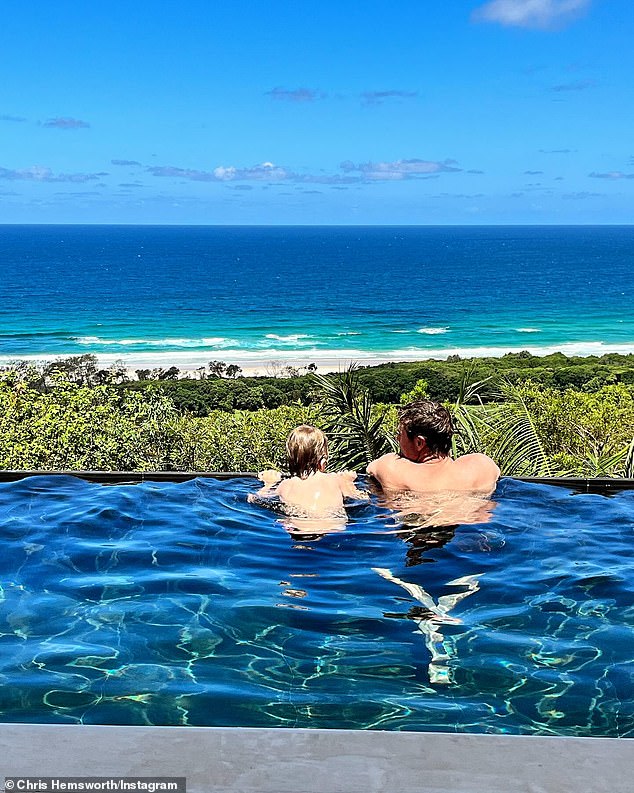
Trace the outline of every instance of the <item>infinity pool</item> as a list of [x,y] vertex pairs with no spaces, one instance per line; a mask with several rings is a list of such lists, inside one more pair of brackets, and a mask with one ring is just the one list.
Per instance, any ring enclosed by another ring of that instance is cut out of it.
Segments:
[[342,728],[592,736],[634,736],[634,491],[613,496],[575,495],[562,488],[502,480],[491,504],[441,528],[428,528],[431,518],[400,518],[375,496],[350,508],[348,524],[319,532],[291,525],[281,516],[245,501],[256,486],[253,479],[196,479],[186,483],[103,486],[64,476],[42,476],[0,485],[0,720],[6,722]]

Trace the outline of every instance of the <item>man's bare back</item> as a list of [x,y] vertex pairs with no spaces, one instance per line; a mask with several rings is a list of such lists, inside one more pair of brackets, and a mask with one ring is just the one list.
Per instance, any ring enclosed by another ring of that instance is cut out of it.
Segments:
[[419,462],[415,462],[398,454],[392,453],[385,455],[369,464],[366,472],[373,476],[385,490],[422,492],[437,491],[468,491],[492,493],[500,473],[498,466],[488,456],[481,454],[467,454],[455,460],[448,456],[429,459]]
[[436,491],[492,493],[501,472],[493,460],[484,454],[470,454],[454,459],[450,456],[452,435],[454,431],[452,418],[446,407],[430,400],[418,400],[403,407],[400,412],[397,437],[400,453],[388,453],[367,465],[367,473],[373,476],[384,489],[395,491],[431,492]]

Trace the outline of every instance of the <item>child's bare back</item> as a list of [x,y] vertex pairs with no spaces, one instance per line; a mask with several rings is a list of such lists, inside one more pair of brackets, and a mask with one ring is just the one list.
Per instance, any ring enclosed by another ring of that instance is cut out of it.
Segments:
[[[356,488],[354,484],[356,473],[351,471],[336,473],[325,473],[328,459],[326,438],[322,431],[309,425],[301,425],[290,433],[286,446],[291,477],[282,481],[280,472],[269,470],[261,472],[258,476],[265,485],[257,494],[260,498],[275,495],[294,512],[299,512],[309,517],[328,516],[345,516],[344,496],[362,498],[367,495]],[[250,496],[249,500],[254,501],[255,497]]]
[[340,514],[344,513],[344,496],[358,497],[360,493],[354,486],[355,472],[335,473],[328,473],[317,471],[304,478],[297,476],[281,481],[277,489],[277,494],[282,501],[309,514],[317,514],[321,515]]

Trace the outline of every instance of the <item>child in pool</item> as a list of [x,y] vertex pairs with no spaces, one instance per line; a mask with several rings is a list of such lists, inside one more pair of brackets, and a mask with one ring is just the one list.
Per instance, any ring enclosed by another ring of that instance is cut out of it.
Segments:
[[[280,501],[292,508],[310,516],[345,515],[344,506],[344,497],[367,498],[367,494],[357,489],[354,484],[356,473],[352,471],[337,473],[326,473],[328,458],[326,437],[320,429],[307,425],[300,425],[291,432],[287,440],[286,445],[290,477],[281,481],[281,474],[277,471],[269,470],[259,473],[259,479],[264,482],[264,486],[258,493],[259,497],[273,495],[279,496]],[[259,500],[254,494],[250,494],[249,501]]]

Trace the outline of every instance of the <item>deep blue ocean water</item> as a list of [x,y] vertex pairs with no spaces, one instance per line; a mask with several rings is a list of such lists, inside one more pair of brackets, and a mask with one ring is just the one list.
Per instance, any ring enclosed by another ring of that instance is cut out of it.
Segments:
[[350,506],[348,524],[327,534],[299,533],[297,525],[245,500],[259,485],[254,478],[103,486],[67,476],[40,476],[0,486],[0,722],[337,728],[621,737],[634,737],[634,558],[631,552],[634,527],[634,491],[613,496],[575,495],[563,488],[502,480],[487,509],[464,510],[470,517],[447,526],[424,527],[417,512],[403,526],[378,498]]
[[0,361],[96,352],[105,363],[121,357],[131,365],[142,363],[196,365],[215,359],[236,363],[291,359],[319,362],[329,358],[402,358],[445,357],[449,354],[497,354],[526,348],[538,354],[557,350],[581,354],[634,351],[634,227],[145,227],[123,226],[0,226]]

